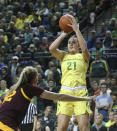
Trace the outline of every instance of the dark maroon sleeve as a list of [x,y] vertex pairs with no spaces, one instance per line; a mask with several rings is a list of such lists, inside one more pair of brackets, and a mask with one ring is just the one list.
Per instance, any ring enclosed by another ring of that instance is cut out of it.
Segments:
[[34,96],[36,96],[40,97],[40,96],[44,91],[44,89],[39,87],[40,86],[36,86],[28,85],[23,88],[25,93],[31,98]]

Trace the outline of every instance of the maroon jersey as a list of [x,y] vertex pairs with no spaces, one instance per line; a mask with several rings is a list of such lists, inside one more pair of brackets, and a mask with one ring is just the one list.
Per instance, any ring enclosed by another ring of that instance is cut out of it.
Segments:
[[39,97],[44,90],[45,89],[43,89],[39,87],[34,86],[27,84],[29,85],[26,85],[17,89],[16,91],[13,91],[13,93],[4,99],[4,101],[1,107],[0,108],[0,121],[1,121],[5,124],[14,129],[16,129],[20,124],[22,120],[23,120],[27,110],[30,102],[33,96],[37,96]]

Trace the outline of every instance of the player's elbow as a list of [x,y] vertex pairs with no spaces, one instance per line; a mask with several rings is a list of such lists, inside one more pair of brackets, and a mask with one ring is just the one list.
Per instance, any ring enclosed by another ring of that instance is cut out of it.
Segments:
[[52,52],[54,51],[54,49],[50,44],[49,51]]

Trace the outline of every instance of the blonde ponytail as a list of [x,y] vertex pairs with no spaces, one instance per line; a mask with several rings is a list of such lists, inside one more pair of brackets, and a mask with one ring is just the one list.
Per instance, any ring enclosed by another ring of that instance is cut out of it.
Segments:
[[29,83],[30,85],[32,83],[37,74],[37,72],[36,68],[33,68],[32,66],[28,66],[24,68],[20,75],[19,79],[18,80],[11,90],[10,90],[6,93],[5,97],[10,96],[8,95],[12,94],[13,91],[17,90],[17,88],[24,85]]

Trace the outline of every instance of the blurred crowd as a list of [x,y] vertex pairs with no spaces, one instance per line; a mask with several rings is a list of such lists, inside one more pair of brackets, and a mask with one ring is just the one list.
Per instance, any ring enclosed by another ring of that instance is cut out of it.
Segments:
[[[50,91],[55,92],[59,92],[60,86],[61,86],[60,81],[61,76],[60,63],[51,56],[49,52],[49,46],[54,39],[61,33],[59,26],[59,20],[61,16],[67,13],[73,15],[80,24],[80,28],[83,29],[87,25],[94,26],[96,18],[101,12],[106,10],[111,7],[114,1],[110,0],[55,0],[0,0],[0,97],[1,99],[10,88],[14,85],[18,78],[21,72],[24,67],[30,65],[38,69],[39,77],[38,85],[43,88]],[[116,96],[117,88],[117,26],[117,15],[115,14],[110,21],[102,23],[100,31],[92,30],[91,35],[86,42],[87,42],[87,46],[91,54],[90,64],[87,75],[87,86],[89,91],[89,95],[95,95],[96,103],[91,103],[91,107],[93,111],[91,118],[91,131],[96,131],[98,128],[102,131],[106,131],[107,129],[111,131],[115,128],[117,131],[117,114],[114,112],[117,112],[117,100]],[[52,101],[40,99],[35,97],[31,103],[25,118],[21,125],[21,131],[29,130],[38,131],[56,131],[57,120],[56,119],[56,101]],[[78,131],[78,124],[73,114],[69,126],[69,131]],[[64,40],[60,48],[65,48],[66,44]],[[112,124],[114,127],[109,128]]]

